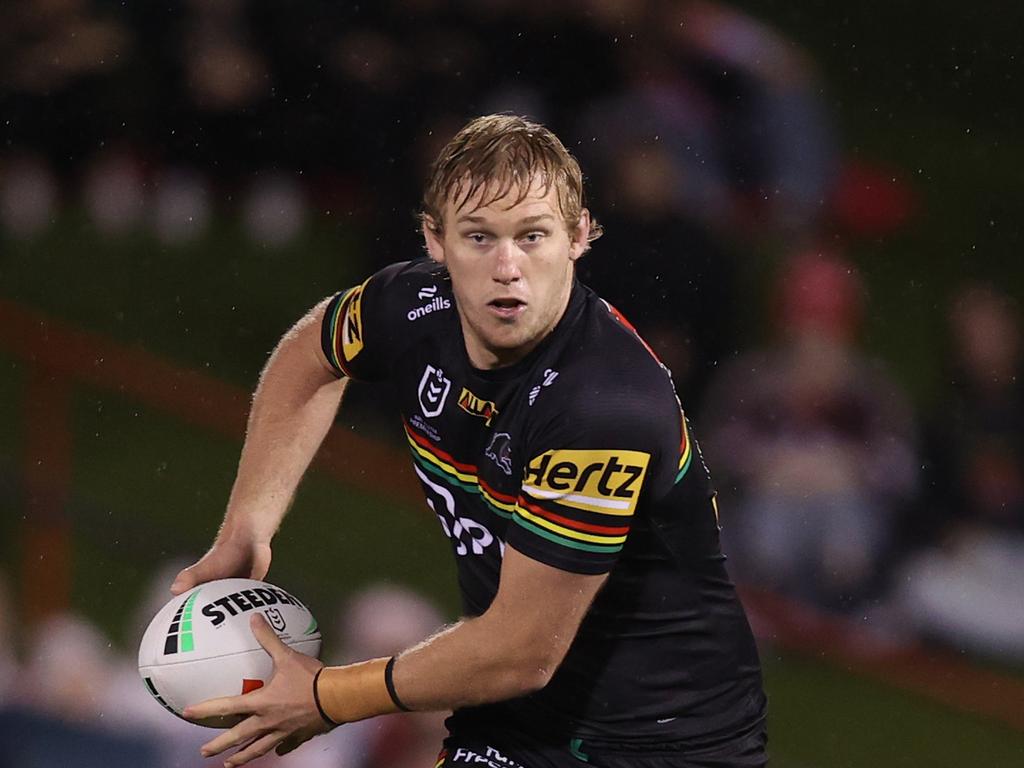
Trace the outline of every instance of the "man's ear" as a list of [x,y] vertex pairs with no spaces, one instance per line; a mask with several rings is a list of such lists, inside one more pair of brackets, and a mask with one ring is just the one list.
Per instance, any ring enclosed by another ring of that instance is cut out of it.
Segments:
[[570,260],[575,261],[584,255],[590,247],[589,238],[591,223],[589,209],[583,208],[581,211],[579,221],[574,230],[570,232],[571,239],[570,246]]
[[426,249],[430,258],[438,264],[445,264],[445,259],[443,242],[436,223],[432,217],[424,216],[422,222],[422,231]]

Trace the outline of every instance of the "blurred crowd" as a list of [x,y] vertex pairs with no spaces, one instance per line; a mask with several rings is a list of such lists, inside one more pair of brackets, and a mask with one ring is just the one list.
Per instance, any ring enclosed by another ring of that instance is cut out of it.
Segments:
[[[270,247],[287,242],[325,215],[363,234],[363,271],[420,254],[414,220],[421,180],[436,149],[471,115],[508,109],[549,124],[580,158],[589,178],[592,207],[608,232],[581,265],[581,277],[630,317],[672,371],[720,491],[723,537],[735,576],[829,610],[866,617],[889,629],[972,651],[1024,658],[1024,617],[1016,601],[1024,586],[1024,405],[1021,306],[996,285],[965,283],[947,299],[946,369],[934,372],[940,395],[931,403],[914,403],[887,364],[870,353],[863,339],[871,289],[850,253],[852,242],[899,230],[920,204],[894,171],[844,157],[822,78],[805,52],[770,25],[726,4],[704,0],[488,0],[484,1],[398,0],[356,4],[184,0],[126,7],[90,0],[30,0],[0,6],[0,74],[7,139],[0,149],[0,236],[31,241],[65,208],[79,208],[111,238],[144,228],[166,246],[199,241],[217,217],[236,217],[254,240]],[[47,636],[80,650],[76,673],[114,662],[96,630],[66,617],[43,632],[20,673],[0,642],[0,700],[28,679],[34,712],[53,713],[47,697],[70,681],[48,668]],[[348,615],[352,658],[401,646],[396,637],[357,640],[359,632],[388,631],[374,601],[415,599],[374,592]],[[362,757],[345,765],[402,765],[373,755],[413,738],[422,724],[403,720],[395,734],[382,725],[350,728]],[[78,697],[82,718],[123,718],[101,701]],[[440,622],[411,603],[419,628]],[[163,730],[172,722],[154,705],[152,716]],[[323,765],[342,764],[330,749]],[[422,725],[436,742],[435,720]]]

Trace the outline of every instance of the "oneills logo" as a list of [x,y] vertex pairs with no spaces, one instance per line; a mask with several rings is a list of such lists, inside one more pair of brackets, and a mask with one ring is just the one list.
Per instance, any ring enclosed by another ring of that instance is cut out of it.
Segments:
[[560,504],[578,509],[612,515],[631,515],[635,510],[650,457],[649,453],[627,450],[552,450],[535,457],[525,469],[522,489],[531,496],[538,499],[553,500]]
[[345,360],[351,361],[363,348],[363,331],[361,319],[361,297],[367,282],[353,289],[345,299],[346,304],[344,312],[341,330],[342,350]]
[[493,401],[483,400],[475,395],[466,388],[463,388],[458,403],[459,407],[463,410],[472,415],[484,418],[487,426],[490,426],[493,418],[499,413]]

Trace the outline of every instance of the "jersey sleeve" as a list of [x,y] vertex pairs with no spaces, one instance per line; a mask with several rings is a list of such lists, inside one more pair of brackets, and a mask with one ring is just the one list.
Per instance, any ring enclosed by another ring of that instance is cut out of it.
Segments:
[[[650,401],[632,394],[616,398],[604,393],[583,390],[575,392],[572,401],[529,441],[526,464],[506,543],[529,557],[569,572],[597,575],[610,571],[623,549],[643,498],[657,485],[678,445],[678,415],[655,398]],[[676,428],[665,424],[663,410],[676,420]]]
[[358,285],[336,294],[327,305],[321,330],[321,344],[325,357],[337,375],[364,381],[378,381],[386,379],[390,374],[391,363],[399,351],[400,330],[396,326],[396,318],[400,316],[395,287],[407,263],[403,262],[385,268]]

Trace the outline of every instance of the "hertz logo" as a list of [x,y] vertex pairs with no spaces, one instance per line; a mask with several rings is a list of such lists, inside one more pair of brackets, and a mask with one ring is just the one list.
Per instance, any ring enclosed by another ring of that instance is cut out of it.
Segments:
[[534,498],[555,500],[560,504],[588,511],[617,515],[631,515],[635,509],[650,457],[649,453],[627,450],[552,450],[535,457],[524,470],[523,490]]
[[352,290],[346,300],[346,304],[341,332],[343,357],[347,360],[352,360],[363,348],[363,332],[361,318],[361,297],[367,282]]
[[495,403],[478,397],[471,392],[467,388],[463,388],[458,403],[459,407],[463,410],[472,415],[484,418],[487,426],[490,426],[492,420],[498,413]]

